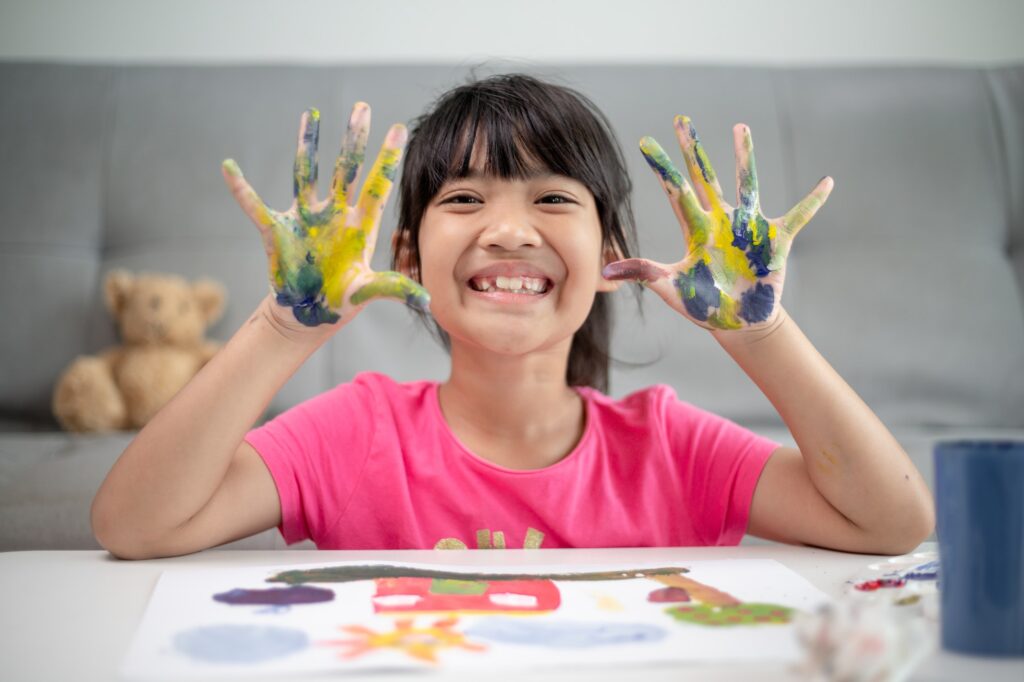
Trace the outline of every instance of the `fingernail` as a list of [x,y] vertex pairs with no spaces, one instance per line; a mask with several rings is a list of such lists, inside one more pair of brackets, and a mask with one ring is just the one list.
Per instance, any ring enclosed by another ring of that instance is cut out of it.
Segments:
[[388,133],[386,140],[386,144],[390,146],[399,146],[404,145],[408,136],[408,132],[405,126],[401,124],[396,124],[391,127]]

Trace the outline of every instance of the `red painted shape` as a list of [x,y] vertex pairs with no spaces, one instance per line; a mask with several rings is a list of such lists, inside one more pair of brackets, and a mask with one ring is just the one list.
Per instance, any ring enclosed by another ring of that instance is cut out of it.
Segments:
[[[483,594],[472,595],[460,594],[434,594],[429,591],[434,579],[417,577],[375,579],[376,590],[373,603],[375,613],[457,611],[498,613],[521,612],[535,613],[554,611],[560,606],[560,594],[554,582],[546,579],[532,580],[484,581],[488,587]],[[536,598],[535,605],[496,604],[491,597],[496,594],[508,594]],[[420,597],[412,604],[380,604],[376,597],[400,596]]]
[[906,580],[902,578],[882,578],[880,579],[870,580],[855,584],[855,589],[862,591],[875,591],[882,588],[897,588],[902,587],[906,584]]

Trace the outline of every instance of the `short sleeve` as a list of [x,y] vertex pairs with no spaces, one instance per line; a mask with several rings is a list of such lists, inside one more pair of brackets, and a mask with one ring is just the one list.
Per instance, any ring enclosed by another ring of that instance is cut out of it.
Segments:
[[741,426],[730,420],[679,400],[670,386],[660,385],[654,395],[670,453],[675,462],[683,491],[685,507],[692,516],[693,526],[705,545],[737,545],[746,532],[754,490],[767,460],[780,444]]
[[263,425],[248,432],[245,439],[258,453],[270,471],[280,498],[282,519],[279,529],[286,543],[291,544],[307,539],[318,540],[342,515],[357,485],[372,445],[375,428],[373,392],[367,387],[355,382],[342,384],[286,411]]

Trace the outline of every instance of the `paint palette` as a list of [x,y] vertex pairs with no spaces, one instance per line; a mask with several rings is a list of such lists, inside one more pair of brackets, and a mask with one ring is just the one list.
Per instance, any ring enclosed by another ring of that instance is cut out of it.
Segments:
[[847,581],[845,592],[847,598],[870,602],[884,602],[898,608],[909,608],[917,614],[936,622],[938,618],[939,559],[937,552],[922,552],[892,558],[871,564]]
[[937,639],[939,561],[934,551],[891,558],[868,565],[847,581],[842,600],[821,606],[812,612],[802,615],[797,622],[797,633],[806,653],[801,672],[807,677],[837,679],[904,679],[934,647]]
[[508,569],[393,563],[337,563],[309,566],[210,569],[182,568],[162,573],[124,666],[125,676],[139,679],[180,679],[355,670],[520,668],[720,660],[799,660],[800,651],[793,634],[793,619],[828,602],[828,597],[774,560],[698,561],[677,566],[649,565],[555,566]]

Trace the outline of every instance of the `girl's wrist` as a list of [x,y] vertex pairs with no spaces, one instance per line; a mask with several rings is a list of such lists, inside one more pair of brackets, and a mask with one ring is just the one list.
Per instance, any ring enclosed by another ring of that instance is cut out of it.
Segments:
[[275,294],[271,292],[262,300],[250,319],[249,323],[260,322],[267,325],[285,340],[300,347],[319,346],[336,333],[346,323],[324,324],[316,326],[308,326],[301,323],[294,315],[291,309],[277,303]]
[[747,346],[753,345],[771,336],[791,319],[783,307],[779,306],[778,312],[773,320],[765,324],[750,328],[744,328],[736,330],[711,330],[712,336],[722,345],[726,347],[737,344]]

